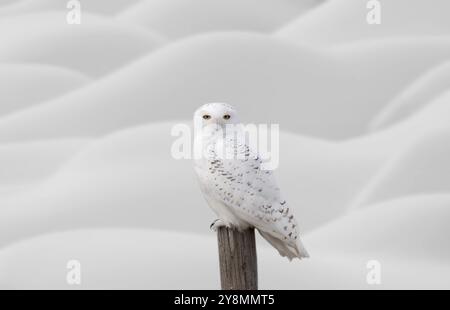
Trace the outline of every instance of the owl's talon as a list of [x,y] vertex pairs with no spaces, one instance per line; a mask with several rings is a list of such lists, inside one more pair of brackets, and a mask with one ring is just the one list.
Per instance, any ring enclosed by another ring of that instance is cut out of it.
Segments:
[[211,222],[210,229],[216,232],[220,227],[226,226],[224,222],[220,219],[216,219],[212,224]]

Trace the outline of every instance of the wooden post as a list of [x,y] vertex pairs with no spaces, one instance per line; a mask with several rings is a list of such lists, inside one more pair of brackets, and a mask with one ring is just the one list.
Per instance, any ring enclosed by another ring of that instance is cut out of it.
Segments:
[[240,232],[235,229],[223,227],[219,227],[217,231],[219,252],[220,271],[221,281],[221,286],[223,290],[258,290],[257,259],[255,237],[255,233],[253,228]]

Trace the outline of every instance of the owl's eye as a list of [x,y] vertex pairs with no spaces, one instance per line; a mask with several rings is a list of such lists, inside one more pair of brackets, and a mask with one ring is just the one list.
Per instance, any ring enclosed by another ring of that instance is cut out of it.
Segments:
[[203,114],[203,119],[207,120],[211,118],[211,116],[206,114],[204,116]]
[[231,116],[227,114],[222,117],[226,120],[228,120],[232,117]]

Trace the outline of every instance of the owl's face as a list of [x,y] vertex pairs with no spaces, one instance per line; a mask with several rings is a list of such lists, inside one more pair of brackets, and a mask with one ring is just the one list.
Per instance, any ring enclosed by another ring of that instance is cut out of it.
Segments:
[[231,106],[227,104],[221,103],[210,103],[204,105],[197,110],[194,115],[194,122],[196,126],[203,128],[207,126],[217,126],[224,127],[227,125],[238,124],[237,113],[235,109]]

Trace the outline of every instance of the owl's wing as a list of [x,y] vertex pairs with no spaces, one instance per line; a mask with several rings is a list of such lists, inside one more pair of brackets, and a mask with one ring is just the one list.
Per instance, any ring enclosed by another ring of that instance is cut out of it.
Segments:
[[235,137],[228,137],[224,142],[226,156],[219,156],[212,154],[208,163],[207,171],[212,187],[209,193],[210,197],[219,201],[228,207],[235,216],[258,229],[263,237],[279,250],[281,256],[287,256],[290,260],[294,257],[309,257],[300,241],[298,225],[287,203],[281,196],[280,191],[272,171],[262,169],[263,160],[242,140]]

